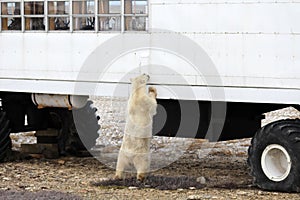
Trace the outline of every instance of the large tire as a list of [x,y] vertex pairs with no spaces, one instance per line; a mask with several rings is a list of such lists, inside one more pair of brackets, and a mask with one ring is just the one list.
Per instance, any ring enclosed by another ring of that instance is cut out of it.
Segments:
[[97,109],[93,107],[93,103],[92,101],[88,101],[86,105],[83,108],[76,110],[73,111],[73,118],[75,125],[77,131],[76,131],[80,139],[80,144],[77,144],[80,146],[85,149],[90,150],[96,144],[96,140],[99,136],[98,132],[100,128],[100,126],[98,122],[100,118],[96,113]]
[[252,141],[248,151],[249,156],[248,159],[248,163],[251,169],[251,174],[254,178],[254,183],[262,189],[273,191],[294,192],[300,192],[300,123],[300,119],[288,119],[286,120],[282,120],[271,123],[258,130]]
[[88,101],[86,105],[82,108],[71,111],[67,109],[56,108],[49,111],[50,115],[50,119],[49,128],[54,128],[59,130],[58,142],[59,150],[61,155],[69,154],[78,156],[87,155],[86,153],[82,154],[83,151],[90,150],[96,144],[96,140],[99,136],[98,132],[100,128],[98,121],[100,119],[96,114],[97,109],[92,106],[92,101]]
[[9,138],[10,133],[9,122],[7,118],[6,117],[6,113],[1,110],[0,111],[0,162],[4,161],[8,153],[11,149],[12,144],[11,141],[10,136]]

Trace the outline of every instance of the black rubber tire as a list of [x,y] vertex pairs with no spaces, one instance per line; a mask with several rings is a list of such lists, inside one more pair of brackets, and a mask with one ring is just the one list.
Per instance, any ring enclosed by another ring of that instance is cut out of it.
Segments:
[[54,128],[59,130],[59,135],[57,139],[58,141],[59,151],[61,155],[71,154],[77,156],[82,156],[82,151],[90,150],[96,144],[96,140],[99,136],[98,132],[100,128],[98,121],[101,118],[96,115],[97,109],[93,107],[93,101],[88,101],[86,105],[82,108],[78,109],[72,111],[67,109],[62,108],[58,108],[50,109],[49,114],[50,112],[49,128]]
[[[285,120],[280,120],[269,124],[258,130],[256,134],[253,138],[250,145],[248,152],[248,163],[251,170],[251,174],[254,178],[254,184],[262,189],[271,191],[294,192],[300,192],[300,126],[300,119],[287,119]],[[284,180],[276,182],[271,180],[267,177],[263,171],[261,164],[261,157],[265,148],[272,144],[276,144],[280,145],[285,148],[289,155],[292,163],[290,172]]]
[[10,134],[9,121],[6,117],[6,113],[4,111],[0,110],[0,162],[3,162],[8,154],[8,153],[11,149],[12,144],[9,136]]
[[92,101],[88,101],[86,105],[83,108],[79,109],[73,111],[73,119],[77,131],[76,131],[80,139],[80,145],[78,142],[77,147],[81,146],[83,150],[84,149],[91,149],[96,144],[96,140],[99,136],[100,124],[99,126],[98,122],[100,118],[96,113],[97,109],[93,107],[93,103]]

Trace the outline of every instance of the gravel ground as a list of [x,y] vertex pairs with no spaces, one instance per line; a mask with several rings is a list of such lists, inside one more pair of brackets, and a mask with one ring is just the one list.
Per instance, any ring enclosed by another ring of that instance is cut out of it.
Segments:
[[[247,158],[247,150],[251,139],[236,140],[224,142],[210,143],[205,140],[190,140],[163,138],[153,138],[152,151],[157,151],[159,156],[167,157],[165,152],[173,152],[178,146],[183,148],[178,150],[181,156],[170,160],[175,162],[164,167],[159,166],[157,170],[153,171],[145,183],[137,183],[134,179],[134,174],[127,173],[125,180],[112,180],[114,173],[113,164],[116,160],[117,151],[125,122],[124,118],[126,101],[122,99],[111,100],[107,98],[96,99],[95,106],[107,108],[98,111],[101,118],[101,135],[98,140],[99,151],[106,152],[110,160],[106,160],[103,164],[93,157],[84,158],[66,157],[50,160],[39,157],[29,158],[18,151],[14,152],[12,161],[0,164],[0,200],[5,199],[299,199],[300,195],[295,193],[283,193],[263,191],[252,185],[252,178],[249,174],[249,169],[246,162]],[[261,123],[265,124],[280,118],[293,118],[300,117],[299,112],[291,108],[266,114],[267,118]],[[21,134],[12,134],[14,148],[19,149],[20,143],[35,143],[34,133],[23,133]],[[109,154],[107,152],[114,152]]]
[[[207,157],[198,159],[198,150],[193,150],[195,146],[204,145],[203,141],[195,141],[188,153],[174,163],[164,168],[152,173],[146,185],[140,185],[132,180],[133,174],[127,174],[126,180],[110,181],[114,174],[114,170],[102,164],[97,160],[93,158],[80,158],[68,157],[52,160],[37,158],[18,160],[1,164],[0,173],[0,199],[19,199],[17,198],[7,198],[12,194],[16,195],[16,191],[23,195],[21,199],[34,199],[29,193],[34,192],[36,199],[47,199],[58,197],[64,197],[61,199],[78,199],[79,197],[83,199],[272,199],[300,199],[299,194],[292,194],[262,191],[252,185],[252,179],[249,175],[249,170],[246,163],[246,151],[243,151],[235,145],[237,143],[247,145],[249,140],[233,141],[225,143],[218,143]],[[173,188],[167,188],[171,185],[177,185]],[[148,184],[153,181],[156,184]],[[233,147],[227,148],[228,144]],[[187,181],[190,185],[185,185]],[[117,184],[121,182],[124,184]]]

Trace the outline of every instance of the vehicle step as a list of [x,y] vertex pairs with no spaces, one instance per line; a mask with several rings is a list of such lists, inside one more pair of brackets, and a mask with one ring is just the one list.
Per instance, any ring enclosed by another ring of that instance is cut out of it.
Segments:
[[45,156],[45,158],[49,158],[54,159],[52,158],[57,158],[59,157],[58,144],[44,144],[38,143],[40,144],[22,144],[21,147],[21,151],[28,154],[41,154]]
[[38,137],[57,137],[59,134],[59,130],[55,129],[48,129],[46,130],[40,130],[36,131],[35,136]]

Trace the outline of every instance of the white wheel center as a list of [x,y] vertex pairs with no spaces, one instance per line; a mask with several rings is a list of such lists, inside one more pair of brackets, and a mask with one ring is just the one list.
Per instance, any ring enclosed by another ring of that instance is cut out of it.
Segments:
[[282,181],[289,175],[291,168],[292,163],[289,155],[285,148],[280,145],[276,144],[272,144],[268,146],[267,146],[263,152],[261,159],[261,165],[264,173],[270,180],[275,181],[277,182]]

